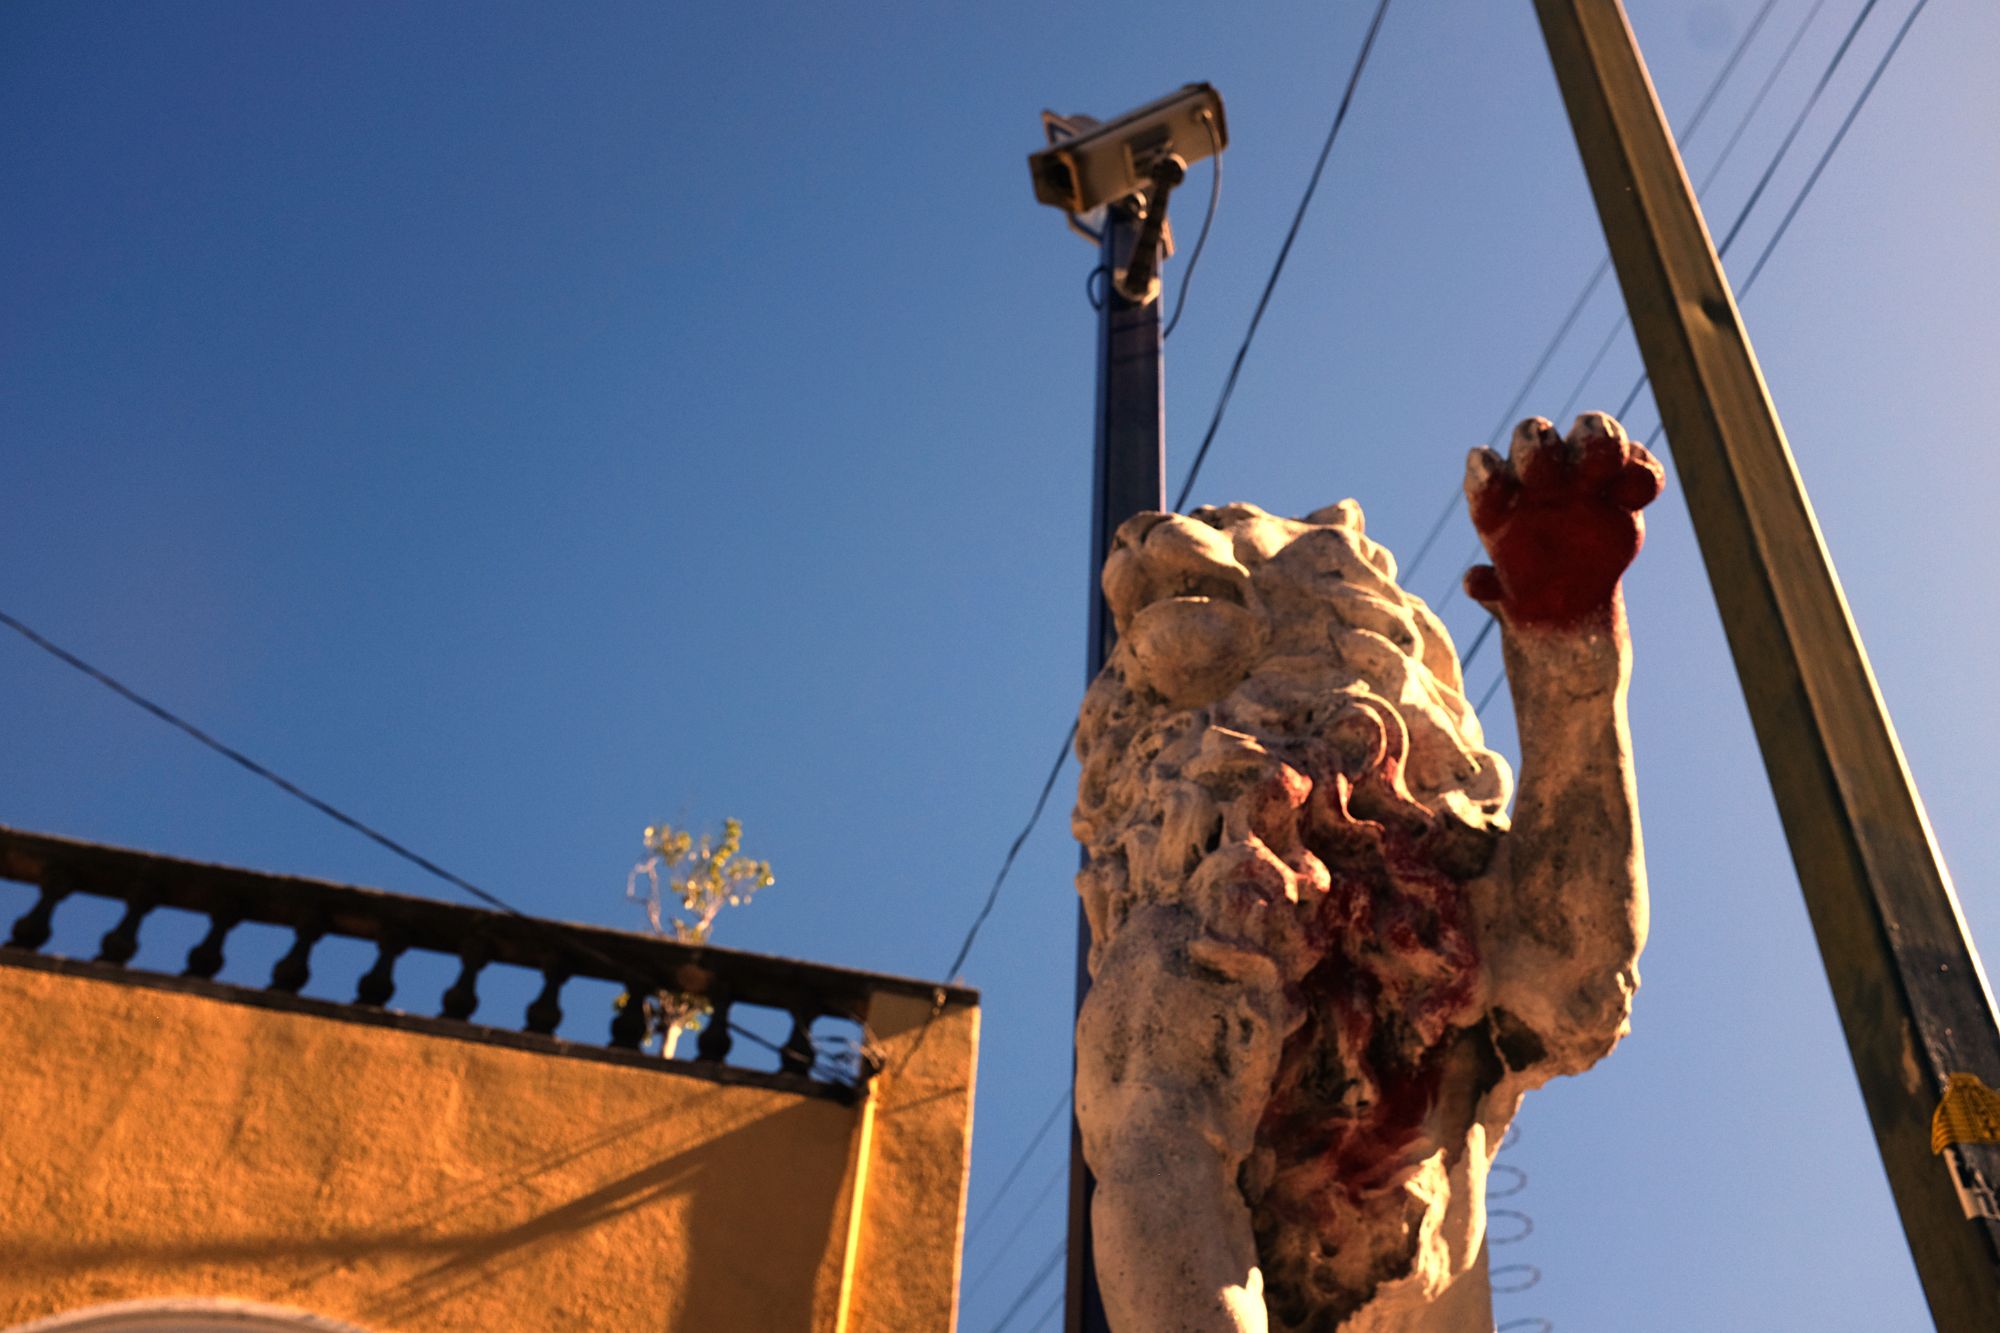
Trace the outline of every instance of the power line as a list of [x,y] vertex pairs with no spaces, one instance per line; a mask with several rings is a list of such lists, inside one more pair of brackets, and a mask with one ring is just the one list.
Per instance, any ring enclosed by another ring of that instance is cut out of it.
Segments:
[[[1820,156],[1741,286],[1738,295],[1746,297],[1827,166],[1904,40],[1928,0],[1917,0],[1873,69],[1862,90]],[[1657,441],[1664,428],[1664,421],[1655,425],[1647,440],[1648,448]]]
[[1477,657],[1498,621],[1498,617],[1489,615],[1488,619],[1461,660],[1461,677]]
[[[1929,0],[1916,0],[1832,137],[1825,147],[1738,291],[1739,297],[1746,297],[1863,108]],[[1462,660],[1461,671],[1470,667],[1496,621],[1490,619]],[[1504,669],[1488,687],[1474,711],[1482,712],[1497,690],[1504,675]],[[1664,428],[1662,421],[1654,427],[1646,442],[1649,447],[1657,441]]]
[[[1718,259],[1726,256],[1796,139],[1806,120],[1830,82],[1878,0],[1866,0],[1763,173],[1716,251]],[[1615,414],[1621,420],[1630,409],[1647,383],[1648,375],[1642,371]],[[1878,68],[1876,77],[1894,51],[1899,42],[1892,44]],[[1873,84],[1872,80],[1854,106],[1857,111]]]
[[[35,646],[220,755],[337,822],[366,837],[397,856],[505,914],[524,919],[533,919],[509,902],[454,873],[294,783],[51,640],[11,614],[0,609],[0,622]],[[629,966],[613,960],[592,946],[562,935],[563,946],[616,977],[629,972]],[[786,1053],[782,1046],[731,1020],[727,1025],[730,1032],[783,1057]]]
[[490,906],[513,915],[524,915],[500,898],[461,877],[302,788],[51,641],[12,615],[0,610],[0,622],[58,660],[93,679],[140,708],[181,731],[204,746],[426,872],[458,888]]
[[988,1333],[1003,1333],[1014,1317],[1047,1279],[1064,1257],[1066,1246],[1066,1239],[1056,1246],[1042,1266],[1021,1292],[996,1324],[991,1327]]
[[1789,151],[1805,121],[1826,89],[1859,32],[1879,0],[1866,0],[1800,111],[1729,231],[1718,248],[1718,254],[1726,253],[1772,179],[1778,167]]
[[[1815,0],[1735,126],[1723,148],[1710,165],[1696,193],[1705,196],[1725,166],[1826,2]],[[1629,324],[1629,314],[1621,310],[1553,420],[1565,422],[1602,362]],[[1461,501],[1455,488],[1404,575],[1407,583],[1450,517],[1460,509]],[[1704,111],[1747,46],[1747,35],[1703,102]],[[1525,398],[1526,387],[1492,434],[1495,439],[1502,437],[1513,423],[1513,413]],[[1455,578],[1433,607],[1440,611],[1460,589]],[[1691,142],[1700,122],[1697,114],[1681,139],[1682,147]],[[1593,283],[1607,271],[1611,260],[1607,254],[1592,277]],[[1479,558],[1480,548],[1475,542],[1467,554],[1466,562]]]
[[1250,347],[1277,284],[1335,142],[1349,110],[1357,86],[1390,1],[1380,0],[1353,66],[1333,120],[1292,221],[1226,378],[1209,424],[1173,508],[1176,512],[1184,508],[1224,415]]
[[1192,277],[1205,248],[1217,207],[1222,169],[1222,147],[1217,136],[1214,115],[1204,108],[1201,118],[1211,145],[1211,189],[1196,243],[1183,274],[1173,314],[1161,331],[1160,338],[1163,343],[1176,328],[1185,309]]
[[1747,294],[1819,179],[1834,153],[1840,145],[1928,0],[1917,0],[1872,72],[1861,92],[1820,157],[1745,280],[1742,290]]
[[1483,713],[1496,693],[1500,685],[1506,679],[1504,668],[1497,672],[1494,678],[1485,691],[1475,708],[1475,714]]
[[1056,1162],[1022,1216],[998,1247],[988,1256],[985,1266],[967,1285],[965,1294],[968,1298],[976,1293],[992,1275],[1000,1270],[1001,1261],[1032,1222],[1038,1219],[1040,1206],[1047,1200],[1057,1185],[1067,1179],[1069,1162],[1065,1155]]
[[1030,1157],[1056,1122],[1057,1117],[1070,1105],[1071,1091],[1067,1087],[1061,1091],[1041,1125],[1018,1155],[1009,1173],[981,1214],[967,1230],[966,1239],[968,1244],[997,1211],[1012,1185],[1016,1182]]
[[[1611,267],[1608,253],[1594,269],[1508,407],[1503,412],[1488,438],[1501,438],[1515,420],[1515,416]],[[1682,145],[1693,141],[1719,93],[1772,11],[1777,0],[1766,0],[1738,44],[1704,94],[1680,138]],[[1456,510],[1457,500],[1455,493],[1434,521],[1403,574],[1406,582],[1414,575]]]
[[[1866,0],[1772,158],[1717,249],[1718,259],[1726,254],[1759,201],[1878,0]],[[1793,203],[1738,294],[1746,294],[1861,108],[1926,0],[1920,0],[1905,21]],[[1722,165],[1825,1],[1818,0],[1792,37],[1780,59],[1711,169],[1703,189],[1713,182]],[[1648,376],[1642,372],[1613,416],[1623,420],[1647,382]],[[1586,379],[1627,320],[1622,316],[1586,372]],[[1407,582],[1429,546],[1428,541],[1403,575]],[[1455,494],[1433,531],[1433,536],[1458,503]],[[1456,590],[1456,583],[1438,602],[1441,607]],[[1470,665],[1474,653],[1468,652],[1461,669]],[[1581,382],[1570,398],[1573,403],[1582,387]],[[1660,434],[1656,428],[1648,444]]]
[[[1755,95],[1697,189],[1698,196],[1707,194],[1826,1],[1815,0]],[[1569,331],[1585,301],[1611,267],[1609,254],[1602,258],[1570,312],[1517,395],[1488,437],[1497,440],[1505,437],[1516,420],[1515,415],[1556,348]],[[1682,148],[1692,142],[1709,108],[1771,10],[1766,3],[1712,83],[1679,140]],[[1629,315],[1621,310],[1553,420],[1565,421],[1601,363],[1629,323]],[[1455,487],[1402,576],[1408,584],[1453,515],[1461,511],[1463,500]],[[1455,577],[1433,604],[1434,611],[1441,611],[1461,590]],[[1461,564],[1476,560],[1482,552],[1476,541]],[[1469,666],[1478,649],[1477,643],[1462,661],[1462,669]]]
[[[1712,163],[1697,190],[1698,197],[1706,195],[1794,55],[1806,33],[1824,7],[1825,0],[1815,0],[1739,121],[1722,151]],[[1594,374],[1629,322],[1629,315],[1621,310],[1618,317],[1556,415],[1555,421],[1566,421]]]
[[946,974],[947,978],[955,979],[970,953],[984,924],[994,909],[1003,886],[1021,849],[1039,821],[1063,766],[1069,757],[1079,724],[1072,722],[1040,791],[1028,820],[1013,840],[983,904],[969,928]]
[[[1599,284],[1609,271],[1610,261],[1608,255],[1599,262],[1513,399],[1487,438],[1498,438],[1508,429],[1533,386],[1543,373],[1560,344],[1564,341]],[[1458,508],[1458,496],[1454,493],[1432,524],[1404,573],[1405,581],[1413,576]]]

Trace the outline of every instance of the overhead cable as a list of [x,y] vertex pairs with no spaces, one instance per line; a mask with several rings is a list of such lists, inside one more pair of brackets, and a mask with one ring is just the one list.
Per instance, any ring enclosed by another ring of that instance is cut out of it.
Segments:
[[1068,1176],[1069,1161],[1066,1154],[1056,1161],[1022,1215],[1001,1243],[987,1256],[985,1266],[966,1286],[965,1294],[968,1299],[982,1288],[986,1281],[1001,1270],[1001,1261],[1025,1232],[1031,1223],[1038,1219],[1040,1207]]
[[[1577,321],[1587,303],[1611,268],[1608,253],[1594,269],[1512,400],[1488,436],[1489,440],[1504,438],[1524,402]],[[1682,147],[1693,142],[1716,98],[1770,14],[1776,0],[1766,0],[1729,57],[1710,84],[1679,138]],[[1405,584],[1413,577],[1460,506],[1456,488],[1431,525],[1402,574]],[[1740,137],[1742,127],[1740,123],[1735,137]]]
[[1071,1091],[1066,1086],[1059,1094],[1044,1120],[1018,1155],[1008,1174],[980,1215],[968,1228],[966,1235],[968,1244],[997,1211],[1009,1190],[1019,1177],[1028,1160],[1056,1122],[1059,1115],[1071,1105]]
[[[304,789],[39,633],[21,620],[0,609],[0,621],[35,646],[258,777],[419,868],[465,892],[498,911],[517,918],[532,919],[513,904],[454,873]],[[617,976],[631,970],[594,947],[568,935],[559,936],[563,947],[606,970],[606,976]],[[782,1046],[731,1020],[727,1025],[731,1032],[783,1057],[786,1053]]]
[[1205,248],[1216,212],[1222,169],[1222,147],[1217,136],[1214,114],[1205,108],[1200,115],[1211,145],[1211,187],[1206,208],[1195,246],[1184,270],[1173,314],[1162,329],[1160,336],[1163,343],[1174,332],[1185,309],[1192,277]]
[[948,979],[955,981],[971,951],[983,926],[993,911],[1005,882],[1022,848],[1036,826],[1046,806],[1062,768],[1069,757],[1077,732],[1077,722],[1072,722],[1038,795],[1028,820],[1017,834],[1007,852],[982,906],[967,931],[946,973]]
[[1744,281],[1742,291],[1747,293],[1753,285],[1858,116],[1928,0],[1917,0],[1871,73],[1861,92],[1847,113],[1835,134],[1822,153]]
[[1022,1290],[997,1323],[992,1326],[988,1333],[1003,1333],[1027,1302],[1055,1270],[1064,1257],[1066,1250],[1066,1240],[1059,1243]]
[[[1796,139],[1806,120],[1830,82],[1878,0],[1866,0],[1794,121],[1716,251],[1718,259],[1726,256]],[[1643,370],[1614,415],[1622,420],[1646,385],[1648,377]],[[1897,41],[1891,44],[1877,68],[1877,78],[1900,43],[1900,31]],[[1873,86],[1872,79],[1853,107],[1856,112]],[[1909,17],[1912,21],[1917,11],[1913,10]],[[1907,31],[1907,21],[1902,31]]]
[[51,641],[12,615],[0,610],[0,622],[47,653],[196,740],[204,746],[412,864],[497,909],[517,915],[517,910],[495,895],[461,877],[302,788]]
[[[1906,37],[1928,0],[1916,0],[1832,138],[1826,146],[1738,291],[1739,297],[1746,297],[1861,111]],[[1474,711],[1482,713],[1504,677],[1503,672],[1495,676]],[[1469,667],[1486,638],[1486,628],[1464,658],[1462,668]],[[1655,426],[1647,441],[1649,447],[1657,441],[1664,427],[1662,423]]]
[[1172,509],[1178,511],[1184,508],[1223,418],[1249,350],[1321,178],[1329,156],[1351,106],[1353,97],[1390,1],[1380,0],[1354,63],[1333,120],[1248,327],[1227,374],[1209,424]]
[[[1697,197],[1705,197],[1783,72],[1789,65],[1803,38],[1824,7],[1826,0],[1815,0],[1738,122],[1729,140],[1709,167],[1697,189]],[[1553,419],[1558,422],[1567,420],[1606,355],[1629,324],[1629,314],[1621,309],[1616,320]]]

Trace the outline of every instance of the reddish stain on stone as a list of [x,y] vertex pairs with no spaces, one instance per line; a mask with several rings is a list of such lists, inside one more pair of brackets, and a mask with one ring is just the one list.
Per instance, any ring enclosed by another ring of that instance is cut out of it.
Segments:
[[1396,759],[1388,755],[1358,783],[1337,772],[1313,786],[1316,799],[1300,804],[1293,834],[1327,865],[1328,891],[1307,905],[1306,937],[1321,958],[1294,990],[1305,1020],[1287,1041],[1259,1137],[1275,1156],[1275,1178],[1260,1207],[1267,1218],[1310,1227],[1335,1244],[1340,1221],[1359,1201],[1397,1188],[1414,1166],[1436,1150],[1425,1129],[1438,1093],[1446,1051],[1479,990],[1480,956],[1469,930],[1461,885],[1433,865],[1413,831],[1392,818],[1370,819],[1353,812],[1357,797],[1375,796],[1385,811],[1419,812],[1403,790]]
[[[1470,569],[1463,584],[1468,595],[1490,607],[1499,606],[1512,624],[1542,626],[1572,625],[1607,616],[1622,575],[1643,545],[1644,523],[1638,511],[1657,497],[1664,484],[1664,470],[1648,451],[1613,425],[1610,431],[1580,428],[1564,441],[1545,420],[1535,419],[1516,434],[1515,459],[1492,472],[1472,497],[1470,512],[1494,563]],[[1523,433],[1538,430],[1539,442],[1523,448]]]

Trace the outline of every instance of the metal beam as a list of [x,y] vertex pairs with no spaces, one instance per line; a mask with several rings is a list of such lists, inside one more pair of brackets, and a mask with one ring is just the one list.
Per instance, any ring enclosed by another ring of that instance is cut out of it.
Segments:
[[1670,444],[1883,1161],[1934,1320],[1947,1333],[1984,1333],[2000,1319],[2000,1147],[1976,1144],[1931,1153],[1930,1124],[1951,1073],[1967,1072],[2000,1087],[2000,1033],[1990,992],[1729,287],[1619,0],[1536,0],[1537,10]]

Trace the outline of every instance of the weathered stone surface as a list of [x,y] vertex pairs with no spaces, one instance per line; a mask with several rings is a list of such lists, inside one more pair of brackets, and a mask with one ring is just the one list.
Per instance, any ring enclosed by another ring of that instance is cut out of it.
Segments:
[[1077,882],[1091,924],[1093,989],[1078,1022],[1077,1101],[1086,1154],[1099,1181],[1093,1223],[1101,1287],[1114,1330],[1490,1330],[1490,1301],[1469,1281],[1484,1238],[1486,1171],[1523,1093],[1554,1076],[1586,1069],[1625,1032],[1646,920],[1644,878],[1624,705],[1630,658],[1617,580],[1643,540],[1639,509],[1659,492],[1660,467],[1608,417],[1590,414],[1564,440],[1539,418],[1521,424],[1508,459],[1480,449],[1468,461],[1467,496],[1494,565],[1468,574],[1467,590],[1499,617],[1523,747],[1523,782],[1510,829],[1508,765],[1484,746],[1448,633],[1425,605],[1396,586],[1393,557],[1368,537],[1352,500],[1291,521],[1246,504],[1136,517],[1120,528],[1102,580],[1120,644],[1084,699],[1077,742],[1083,769],[1072,827],[1091,855]]

